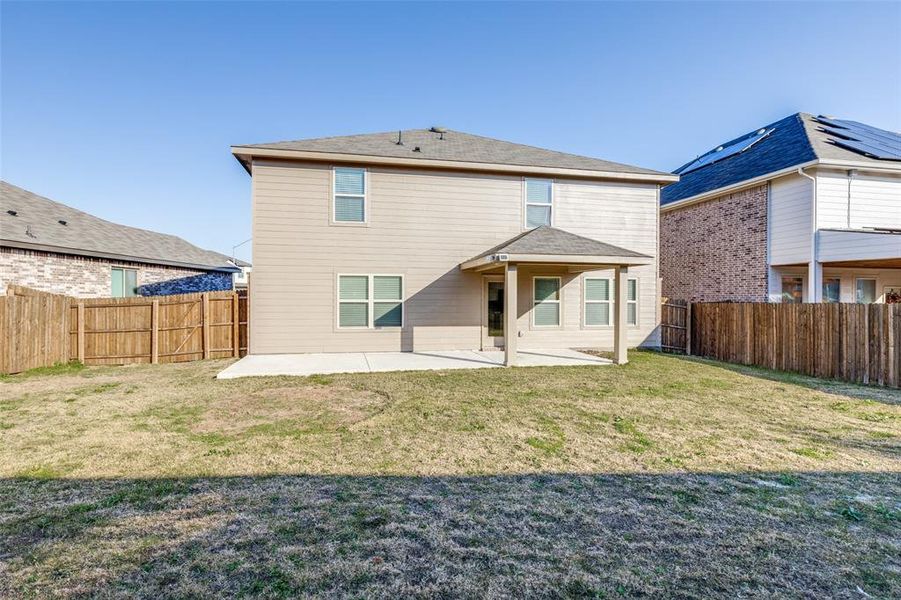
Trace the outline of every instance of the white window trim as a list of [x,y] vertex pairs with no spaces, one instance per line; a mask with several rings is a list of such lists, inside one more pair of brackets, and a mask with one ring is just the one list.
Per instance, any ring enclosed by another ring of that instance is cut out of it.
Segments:
[[[582,323],[584,328],[593,329],[600,329],[611,328],[613,325],[614,306],[613,291],[613,279],[609,277],[597,276],[584,276],[582,284],[582,298],[583,302],[582,309]],[[601,325],[592,325],[587,323],[587,305],[590,304],[606,304],[609,306],[608,313],[608,323]],[[606,280],[608,283],[608,300],[587,300],[587,280]]]
[[801,279],[802,295],[801,303],[807,302],[808,293],[807,284],[807,277],[801,274],[785,273],[779,274],[779,303],[784,303],[788,304],[791,302],[786,302],[784,298],[784,278]]
[[[612,329],[615,324],[615,278],[602,276],[583,276],[582,287],[582,327],[586,329]],[[610,322],[605,325],[593,325],[587,324],[587,312],[586,307],[588,303],[597,304],[609,304],[609,309],[608,313]],[[610,295],[608,301],[586,300],[587,290],[586,280],[608,280],[608,291]],[[627,304],[635,304],[636,323],[627,323],[627,327],[632,328],[638,328],[640,325],[640,291],[641,287],[640,278],[634,277],[626,277],[627,285],[629,281],[635,281],[636,291],[636,300],[627,300]]]
[[[627,286],[627,309],[629,304],[635,304],[635,323],[628,323],[628,311],[626,312],[627,318],[627,327],[639,327],[640,323],[640,307],[639,303],[640,295],[640,283],[639,278],[628,277],[626,278]],[[635,281],[635,300],[628,300],[628,286],[631,281]]]
[[132,297],[137,297],[137,293],[135,296],[112,296],[112,270],[119,270],[123,271],[123,278],[124,276],[124,271],[131,271],[135,272],[135,287],[136,289],[141,286],[138,282],[138,276],[140,271],[138,268],[127,266],[122,266],[114,264],[110,266],[110,297],[121,297],[125,298]]
[[[559,329],[562,327],[563,319],[562,293],[563,289],[561,276],[552,276],[538,275],[532,277],[531,303],[532,307],[530,320],[532,328],[539,329]],[[558,306],[558,323],[555,325],[537,325],[535,322],[535,306],[542,303],[556,303]],[[539,301],[535,300],[536,282],[539,279],[556,279],[558,284],[558,296],[556,300],[547,300]]]
[[[840,276],[832,275],[825,275],[821,278],[821,282],[822,290],[821,288],[822,303],[827,304],[836,303],[841,303],[842,293],[842,279]],[[826,298],[826,282],[829,280],[837,280],[839,287],[839,294],[837,302],[828,302]],[[855,296],[856,294],[856,287],[855,289]]]
[[[556,182],[554,179],[538,178],[530,178],[524,177],[522,180],[522,224],[523,230],[530,230],[535,228],[528,226],[528,219],[527,210],[529,206],[535,206],[550,207],[550,221],[549,226],[554,226],[555,220],[555,192]],[[550,204],[538,203],[532,203],[528,202],[527,186],[529,181],[539,181],[550,182],[551,186],[551,199]]]
[[[391,273],[337,273],[335,280],[335,329],[343,331],[366,331],[399,330],[404,328],[406,324],[405,289],[405,278],[403,274]],[[349,300],[342,300],[340,296],[340,281],[341,277],[368,277],[367,289],[368,293],[367,306],[367,316],[368,324],[364,326],[340,326],[340,303],[354,303],[359,304],[365,301],[361,299]],[[382,302],[396,302],[401,303],[401,326],[374,326],[374,304]],[[401,281],[400,299],[396,300],[375,300],[374,295],[374,277],[399,277]]]
[[858,288],[858,283],[861,281],[873,281],[874,287],[874,303],[879,303],[881,296],[878,290],[878,281],[876,277],[857,277],[856,276],[853,291],[854,304],[865,304],[858,301],[858,296],[857,292]]
[[[369,168],[346,165],[333,165],[330,170],[331,174],[330,179],[330,209],[329,216],[331,225],[357,227],[364,226],[368,226],[370,213],[370,183]],[[359,197],[363,199],[363,221],[340,221],[336,219],[336,195],[336,171],[340,169],[355,170],[363,171],[364,185],[364,194],[341,194],[342,196]]]

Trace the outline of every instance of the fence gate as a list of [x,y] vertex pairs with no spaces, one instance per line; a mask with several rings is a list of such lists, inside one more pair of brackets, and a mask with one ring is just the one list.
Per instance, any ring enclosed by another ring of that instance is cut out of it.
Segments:
[[689,327],[691,306],[687,301],[666,299],[662,304],[661,325],[661,347],[665,352],[686,353],[690,342],[689,338],[690,332]]

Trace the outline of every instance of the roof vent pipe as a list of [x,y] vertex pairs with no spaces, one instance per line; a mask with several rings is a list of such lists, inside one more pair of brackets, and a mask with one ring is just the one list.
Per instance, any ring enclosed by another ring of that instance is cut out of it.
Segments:
[[402,132],[400,129],[398,132],[398,138],[396,144],[396,145],[403,146],[404,144],[402,138]]

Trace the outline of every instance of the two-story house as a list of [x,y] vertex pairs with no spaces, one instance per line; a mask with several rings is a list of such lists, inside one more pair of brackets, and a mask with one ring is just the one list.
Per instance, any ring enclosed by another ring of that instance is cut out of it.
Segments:
[[675,175],[437,128],[232,147],[232,152],[252,177],[254,279],[250,287],[250,353],[257,354],[453,350],[474,350],[505,347],[506,364],[514,364],[517,348],[615,348],[617,362],[626,362],[626,346],[658,345],[658,207],[660,186],[678,180]]
[[728,141],[675,170],[681,181],[661,190],[661,271],[664,297],[694,301],[807,302],[901,302],[901,135],[852,121],[798,113]]

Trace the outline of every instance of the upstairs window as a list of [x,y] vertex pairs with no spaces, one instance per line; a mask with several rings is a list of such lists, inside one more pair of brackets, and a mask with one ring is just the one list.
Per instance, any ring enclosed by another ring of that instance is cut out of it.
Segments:
[[553,195],[553,182],[549,180],[525,179],[525,225],[527,229],[531,229],[544,225],[548,226],[552,225]]
[[133,297],[137,296],[137,271],[133,269],[117,268],[111,268],[111,297]]
[[378,328],[403,327],[403,277],[399,275],[340,275],[338,279],[338,328]]
[[334,170],[334,196],[333,201],[334,211],[333,218],[336,223],[365,223],[367,218],[366,195],[366,169],[352,168],[336,168]]

